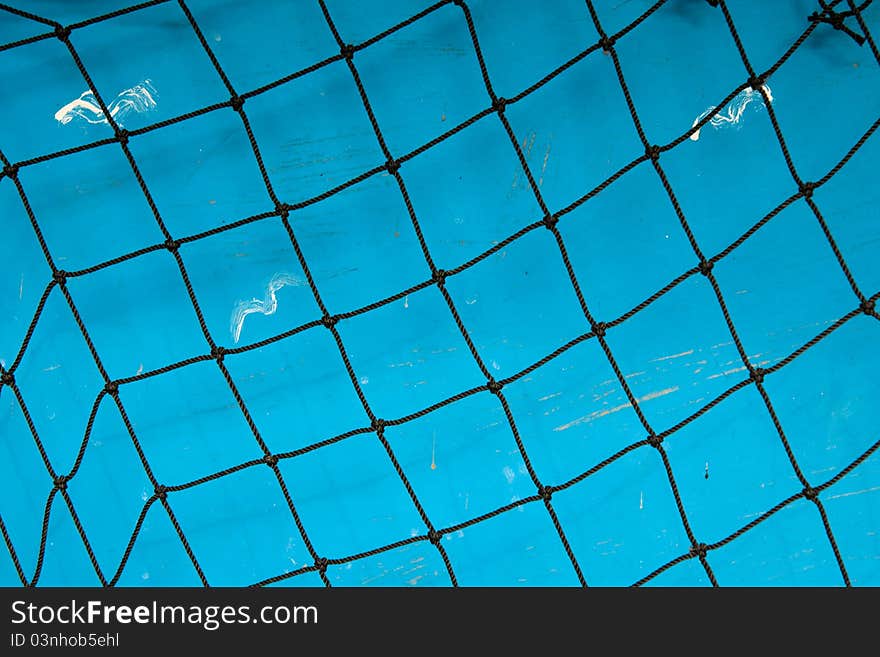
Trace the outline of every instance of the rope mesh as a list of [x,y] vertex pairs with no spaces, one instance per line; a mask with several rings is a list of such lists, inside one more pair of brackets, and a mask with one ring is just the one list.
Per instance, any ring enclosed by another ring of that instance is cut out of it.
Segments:
[[[880,292],[866,293],[858,285],[813,195],[836,175],[878,129],[879,117],[831,170],[816,181],[803,181],[790,153],[764,84],[817,30],[832,28],[868,47],[879,65],[880,54],[862,15],[872,0],[820,1],[818,10],[806,18],[804,31],[778,61],[763,72],[755,71],[724,0],[708,0],[701,10],[722,12],[745,71],[742,83],[715,105],[722,108],[746,88],[761,94],[792,180],[794,192],[723,251],[709,256],[701,249],[662,166],[663,155],[683,143],[712,119],[708,115],[668,144],[653,144],[641,123],[615,46],[667,1],[661,0],[616,33],[608,34],[592,1],[586,0],[585,10],[601,39],[517,95],[506,99],[495,94],[472,16],[466,0],[443,0],[362,43],[348,44],[323,0],[317,0],[327,26],[339,49],[338,54],[258,88],[241,93],[233,87],[185,0],[176,2],[228,92],[229,100],[128,132],[114,121],[74,45],[76,30],[172,0],[153,0],[67,26],[0,3],[0,9],[47,26],[47,32],[0,46],[0,52],[55,38],[65,46],[116,136],[14,163],[0,150],[3,184],[15,186],[52,274],[14,361],[0,370],[0,392],[13,395],[53,484],[46,501],[35,571],[26,574],[2,516],[0,528],[22,585],[37,586],[43,565],[50,515],[59,501],[67,508],[101,585],[112,586],[119,581],[149,511],[157,503],[168,516],[202,584],[209,582],[173,510],[174,493],[250,468],[270,468],[312,562],[307,566],[254,583],[258,587],[315,571],[328,587],[327,566],[344,564],[411,544],[428,541],[439,552],[452,585],[457,585],[455,565],[440,540],[445,536],[525,505],[537,504],[546,510],[579,582],[586,587],[590,574],[583,569],[554,507],[553,495],[578,484],[637,448],[655,451],[663,467],[690,548],[635,583],[640,586],[679,563],[696,559],[713,585],[719,585],[710,563],[711,552],[732,542],[799,499],[812,501],[834,554],[843,584],[851,583],[821,496],[880,448],[877,441],[831,479],[818,483],[807,480],[763,382],[861,313],[879,320],[876,305]],[[821,228],[854,296],[852,310],[770,368],[755,367],[749,360],[712,268],[784,209],[800,200],[807,205]],[[406,188],[406,163],[410,160],[482,120],[500,121],[543,216],[469,261],[449,270],[437,268]],[[643,162],[654,170],[670,201],[694,254],[693,266],[617,319],[594,316],[571,262],[557,223]],[[747,385],[756,387],[802,488],[720,541],[706,545],[693,530],[664,443],[680,430]],[[579,61],[601,51],[610,57],[644,153],[569,205],[555,210],[546,203],[505,110],[547,84]],[[554,239],[589,330],[519,372],[497,380],[478,353],[445,283],[532,231],[548,230]],[[748,375],[673,427],[659,430],[647,420],[605,336],[691,277],[703,277],[708,282]],[[385,428],[409,422],[485,390],[496,397],[534,487],[534,494],[453,526],[435,527],[386,437]],[[277,197],[248,118],[246,101],[336,62],[346,63],[385,161],[347,181],[308,200],[290,204]],[[298,240],[292,216],[299,211],[385,171],[394,178],[432,277],[418,284],[353,311],[335,314],[325,305]],[[486,94],[485,109],[407,154],[391,152],[358,71],[357,54],[418,20],[453,5],[467,28]],[[503,389],[588,339],[597,341],[643,429],[645,436],[566,482],[544,482],[532,465]],[[379,418],[368,403],[337,325],[430,287],[436,287],[486,382],[402,418]],[[194,235],[174,236],[168,229],[129,147],[130,139],[204,114],[232,109],[239,117],[252,147],[254,159],[274,208]],[[286,232],[322,316],[267,339],[235,348],[223,348],[209,331],[182,255],[186,245],[225,231],[266,220],[278,220]],[[25,167],[111,144],[122,150],[165,240],[81,270],[65,271],[57,267],[18,174]],[[202,355],[116,380],[106,371],[66,282],[163,249],[176,263],[207,345]],[[359,435],[372,433],[379,440],[425,527],[420,534],[353,555],[326,555],[313,543],[296,507],[296,484],[283,478],[279,463]],[[155,477],[119,393],[121,387],[197,363],[213,361],[224,378],[263,456],[184,484],[165,485]],[[226,359],[311,330],[330,332],[353,388],[371,424],[291,452],[271,453],[226,365]],[[94,401],[75,462],[67,473],[54,469],[15,376],[47,301],[53,293],[64,298],[105,384]],[[153,488],[140,513],[121,560],[111,572],[100,566],[67,488],[82,464],[99,407],[108,399],[116,408]]]

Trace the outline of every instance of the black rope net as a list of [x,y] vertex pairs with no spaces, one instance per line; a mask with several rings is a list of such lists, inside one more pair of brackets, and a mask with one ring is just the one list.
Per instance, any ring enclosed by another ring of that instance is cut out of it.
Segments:
[[[586,0],[584,10],[601,38],[511,99],[496,95],[466,0],[442,0],[362,43],[349,44],[340,32],[324,0],[317,0],[327,25],[339,48],[338,54],[256,89],[244,92],[233,87],[185,0],[176,2],[229,94],[229,100],[128,132],[114,120],[76,49],[76,31],[81,28],[171,1],[153,0],[67,26],[0,3],[0,9],[46,26],[44,33],[0,46],[1,52],[51,38],[62,42],[114,131],[114,137],[15,163],[0,151],[0,184],[15,186],[51,274],[15,360],[0,369],[0,393],[14,397],[53,484],[46,501],[35,571],[26,573],[2,516],[0,528],[22,586],[38,585],[45,555],[50,514],[69,512],[101,585],[111,586],[119,582],[150,509],[158,504],[170,520],[200,580],[206,587],[210,582],[174,512],[175,493],[250,468],[270,468],[312,562],[253,584],[259,587],[314,572],[330,587],[326,569],[420,542],[431,543],[443,559],[451,585],[457,585],[456,566],[441,541],[444,536],[529,504],[545,508],[580,584],[587,586],[591,573],[583,569],[554,507],[554,494],[577,485],[635,449],[653,450],[663,467],[690,548],[635,583],[640,586],[680,563],[696,559],[713,585],[719,585],[711,564],[713,551],[737,539],[801,498],[813,503],[837,562],[842,583],[850,585],[850,578],[822,500],[824,494],[878,449],[879,440],[827,481],[810,481],[800,466],[763,382],[862,313],[880,321],[876,306],[880,291],[864,291],[857,283],[812,194],[834,177],[877,130],[880,116],[832,169],[815,182],[801,179],[763,84],[816,32],[835,30],[870,50],[879,65],[880,54],[862,14],[872,0],[820,1],[816,11],[805,19],[805,29],[774,64],[762,72],[754,68],[724,0],[692,3],[693,11],[721,12],[743,64],[743,82],[716,104],[722,108],[747,88],[761,94],[792,179],[791,194],[723,251],[711,256],[702,251],[664,171],[663,155],[682,144],[713,117],[707,116],[668,144],[653,144],[640,120],[615,46],[667,2],[661,0],[615,34],[607,33],[592,0]],[[712,269],[785,208],[803,202],[820,225],[853,294],[852,309],[793,352],[766,369],[752,365]],[[435,263],[407,191],[406,162],[482,120],[500,122],[543,215],[489,249],[456,268],[443,270]],[[652,168],[662,184],[693,251],[693,266],[625,314],[614,319],[595,316],[570,261],[558,222],[640,164]],[[802,488],[720,541],[707,544],[693,530],[664,444],[678,432],[740,389],[755,386]],[[604,54],[609,56],[645,152],[565,208],[551,208],[545,200],[505,111],[583,59]],[[549,230],[557,245],[588,330],[516,374],[497,380],[479,355],[445,283],[530,232]],[[606,335],[691,277],[704,277],[711,288],[748,375],[674,426],[662,430],[649,423],[616,360]],[[277,196],[248,119],[247,100],[313,72],[335,62],[345,62],[386,161],[313,198],[292,204]],[[531,495],[453,526],[435,526],[386,437],[386,428],[414,420],[463,399],[486,391],[496,397],[535,490]],[[297,237],[296,212],[386,171],[393,177],[407,208],[414,232],[432,276],[419,284],[353,311],[336,314],[324,303]],[[467,27],[486,93],[485,109],[409,153],[394,153],[388,146],[358,71],[358,53],[437,11],[456,11]],[[568,481],[544,481],[531,463],[504,389],[587,339],[598,342],[644,431],[641,438]],[[402,418],[377,417],[366,398],[337,325],[432,286],[441,295],[486,382]],[[237,114],[250,142],[254,158],[274,208],[195,235],[181,236],[169,232],[128,144],[144,134],[205,114],[231,110]],[[184,260],[187,244],[258,221],[276,221],[283,225],[322,316],[263,341],[226,349],[210,334]],[[57,266],[19,175],[26,167],[97,147],[121,148],[165,240],[79,271],[64,271]],[[114,379],[104,366],[67,282],[162,249],[176,262],[205,339],[203,354],[127,378]],[[131,384],[204,361],[213,361],[224,377],[264,456],[190,482],[172,485],[156,478],[125,408],[120,390]],[[279,463],[361,434],[375,434],[424,524],[422,532],[358,554],[326,554],[313,542],[297,508],[297,482],[284,479]],[[288,453],[271,453],[226,364],[238,355],[306,331],[328,331],[336,344],[351,383],[371,424]],[[65,473],[54,469],[28,408],[26,391],[16,381],[16,374],[50,294],[63,296],[105,384],[95,398],[73,467]],[[115,405],[152,486],[118,564],[99,564],[68,487],[82,464],[100,404]]]

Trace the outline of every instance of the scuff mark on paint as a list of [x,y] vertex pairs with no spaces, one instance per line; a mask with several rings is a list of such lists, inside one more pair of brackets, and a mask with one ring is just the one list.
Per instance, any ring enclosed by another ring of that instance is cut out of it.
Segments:
[[[531,132],[528,136],[524,137],[521,146],[524,156],[528,158],[534,145],[536,134],[535,132]],[[511,191],[516,190],[520,185],[520,180],[522,173],[522,168],[518,165],[514,172],[514,175],[511,187]]]
[[666,388],[662,390],[652,392],[645,395],[639,398],[638,401],[642,402],[647,401],[664,396],[670,394],[679,390],[679,386],[671,386],[673,387]]
[[259,313],[268,316],[275,313],[278,305],[276,292],[286,286],[300,286],[304,284],[302,280],[285,273],[278,273],[273,276],[268,285],[263,300],[255,298],[248,301],[239,301],[233,311],[230,323],[230,330],[235,343],[238,343],[245,318],[250,314]]
[[[131,112],[140,113],[155,109],[157,93],[150,80],[146,79],[133,87],[122,91],[111,101],[106,105],[111,117],[118,125],[123,126],[123,119]],[[55,113],[54,118],[63,125],[70,123],[74,118],[79,118],[91,124],[109,123],[93,91],[87,90],[81,94],[78,98],[63,106]]]
[[503,474],[508,484],[512,484],[515,478],[515,474],[513,470],[509,466],[505,466],[502,471]]
[[[740,124],[746,110],[753,101],[757,103],[756,108],[765,108],[765,97],[761,92],[749,87],[738,93],[725,108],[718,111],[716,106],[710,106],[693,121],[692,128],[696,126],[701,121],[711,114],[709,125],[716,129]],[[768,85],[762,85],[762,89],[766,94],[766,99],[772,103],[774,99]],[[693,141],[697,141],[700,137],[701,129],[697,129],[689,138]]]

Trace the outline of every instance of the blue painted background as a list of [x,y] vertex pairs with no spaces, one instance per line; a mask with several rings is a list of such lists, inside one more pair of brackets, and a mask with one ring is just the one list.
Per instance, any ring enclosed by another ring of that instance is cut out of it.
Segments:
[[[769,368],[859,305],[806,203],[798,200],[714,268],[751,363]],[[491,114],[403,164],[401,171],[436,266],[452,270],[542,216],[501,123]],[[618,318],[697,263],[658,176],[643,162],[558,224],[589,307],[601,322]],[[719,542],[801,488],[756,388],[748,385],[665,441],[687,515],[700,542]],[[652,427],[663,432],[747,376],[706,278],[694,276],[607,334],[608,343]],[[643,153],[610,59],[600,49],[506,111],[550,210],[563,208]],[[482,358],[497,379],[513,375],[588,330],[550,232],[538,229],[448,281],[448,289]],[[390,445],[435,526],[448,528],[535,493],[497,397],[485,391],[386,431]],[[490,105],[460,8],[450,4],[358,53],[354,59],[389,147],[396,157],[417,148]],[[246,101],[245,107],[275,191],[288,204],[309,199],[385,162],[346,64],[338,62]],[[859,315],[765,382],[803,473],[815,486],[831,478],[877,440],[879,324]],[[353,311],[431,277],[394,178],[383,172],[290,216],[292,225],[330,313]],[[660,458],[643,446],[552,498],[588,584],[631,584],[690,549]],[[645,435],[597,341],[589,339],[504,388],[527,452],[542,482],[560,485]],[[622,68],[649,141],[667,144],[748,77],[720,11],[699,0],[671,0],[616,45]],[[431,286],[337,325],[363,391],[378,417],[399,418],[485,382],[438,291]],[[130,139],[131,149],[171,234],[179,238],[273,209],[239,118],[228,108]],[[54,259],[70,272],[164,240],[119,146],[109,145],[22,168],[19,176]],[[425,527],[375,434],[365,433],[279,463],[290,493],[319,555],[341,558],[426,532]],[[662,163],[699,244],[708,256],[719,252],[796,190],[765,111],[749,110],[736,128],[712,129],[662,155]],[[173,258],[160,250],[70,281],[68,287],[111,378],[125,378],[208,351]],[[819,179],[854,145],[880,112],[880,70],[870,51],[825,24],[768,81],[790,153],[805,180]],[[164,485],[181,484],[263,456],[216,364],[203,362],[121,387],[119,394],[152,468]],[[273,453],[291,451],[369,424],[329,332],[319,327],[225,360],[261,434]],[[312,564],[270,468],[257,466],[169,495],[169,501],[211,585],[245,585]],[[159,93],[157,109],[126,121],[130,130],[229,98],[177,3],[168,3],[74,31],[71,40],[105,99],[148,78]],[[253,89],[339,52],[316,3],[189,0],[188,5],[237,91]],[[55,470],[70,470],[103,381],[58,289],[51,294],[15,377]],[[51,39],[0,53],[0,149],[13,163],[113,135],[109,126],[55,122],[53,113],[88,89],[63,44]],[[512,98],[599,38],[583,2],[468,2],[497,94]],[[114,405],[104,398],[69,492],[103,572],[112,577],[152,488]],[[231,348],[230,316],[237,301],[262,296],[274,273],[304,277],[280,220],[271,218],[181,246],[180,251],[214,339]],[[571,585],[578,580],[541,502],[520,507],[442,538],[461,585]],[[839,585],[841,576],[814,505],[801,499],[707,557],[722,585]],[[879,138],[875,135],[814,198],[865,294],[880,292]],[[0,513],[26,575],[34,573],[50,480],[13,394],[0,390]],[[13,362],[50,275],[14,185],[0,179],[0,363]],[[880,585],[880,455],[874,455],[821,496],[853,584]],[[764,71],[800,36],[817,4],[808,0],[730,0],[730,12],[754,67]],[[200,583],[165,512],[153,504],[119,582],[124,585],[187,585]],[[333,585],[449,585],[439,551],[421,542],[327,569]],[[99,583],[64,501],[56,496],[49,522],[41,585],[94,585]],[[344,41],[358,44],[426,7],[425,0],[327,1]],[[278,290],[278,312],[246,318],[240,345],[258,341],[321,317],[307,286]],[[66,24],[112,10],[127,1],[20,0],[17,6]],[[649,8],[644,0],[604,0],[594,3],[606,31],[617,31]],[[688,560],[651,581],[662,586],[708,584],[699,562]],[[39,34],[44,26],[0,11],[0,43]],[[6,549],[0,555],[0,584],[19,583]],[[287,585],[321,585],[314,571],[282,582]],[[880,35],[880,7],[875,2],[864,17]]]

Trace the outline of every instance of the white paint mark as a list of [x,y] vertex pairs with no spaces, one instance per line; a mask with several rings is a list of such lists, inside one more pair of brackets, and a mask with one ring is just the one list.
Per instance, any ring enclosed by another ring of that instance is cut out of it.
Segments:
[[509,466],[505,466],[502,471],[503,474],[508,484],[512,484],[516,476],[513,470]]
[[[156,109],[156,91],[149,78],[131,88],[123,90],[111,101],[107,105],[110,115],[119,126],[123,125],[123,119],[131,112],[139,113]],[[109,123],[92,90],[86,90],[78,98],[63,106],[55,113],[54,118],[63,125],[69,123],[77,117],[91,124],[104,124]]]
[[249,301],[239,301],[233,311],[230,323],[230,330],[235,343],[238,343],[243,324],[247,315],[254,313],[260,313],[267,316],[274,314],[277,309],[277,301],[276,292],[286,286],[300,286],[304,284],[302,280],[284,273],[278,273],[273,276],[268,285],[265,295],[262,300],[254,298]]
[[475,297],[471,299],[466,299],[466,304],[468,305],[472,305],[476,303],[478,299],[479,298]]
[[43,372],[50,372],[58,369],[62,366],[59,364],[54,364],[42,369]]
[[499,364],[498,364],[496,360],[492,360],[491,365],[494,370],[498,371],[501,369]]
[[469,493],[466,493],[465,495],[465,499],[464,510],[467,511],[469,507]]
[[557,393],[552,393],[545,396],[539,398],[538,401],[546,401],[553,398],[560,396],[563,392],[555,392]]
[[[739,124],[748,106],[753,102],[759,103],[756,107],[763,108],[765,99],[762,93],[749,87],[740,92],[723,110],[716,111],[717,106],[710,106],[693,121],[692,128],[706,117],[712,115],[709,124],[716,129]],[[762,89],[766,93],[766,97],[770,102],[774,100],[769,86],[762,84]],[[701,130],[696,130],[689,138],[695,142],[699,139]]]
[[363,376],[362,378],[361,376],[360,383],[363,385],[365,385],[369,383],[369,379],[367,376]]
[[408,295],[406,295],[404,301],[404,308],[407,309],[409,308],[408,297]]
[[22,274],[20,279],[19,294],[19,300],[22,300],[23,296],[23,292],[24,274]]
[[644,492],[640,491],[639,509],[642,510],[644,509]]
[[142,580],[144,580],[145,581],[150,579],[150,573],[148,572],[143,572],[141,576]]
[[436,431],[434,431],[432,437],[432,451],[430,468],[435,471],[437,467],[435,458],[436,452]]
[[136,375],[138,375],[142,374],[144,370],[144,366],[143,363],[140,363],[138,368],[136,372]]

